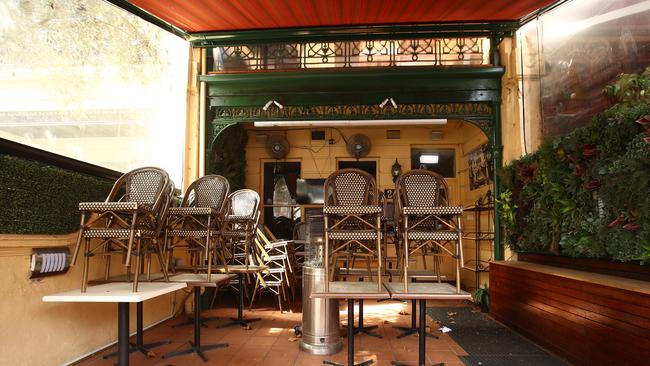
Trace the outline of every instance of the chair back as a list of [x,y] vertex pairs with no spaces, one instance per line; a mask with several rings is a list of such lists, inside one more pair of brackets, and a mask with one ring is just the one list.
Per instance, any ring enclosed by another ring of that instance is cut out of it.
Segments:
[[369,173],[358,169],[342,169],[334,172],[327,178],[324,184],[324,197],[326,206],[360,206],[377,205],[378,199],[378,192],[375,180]]
[[[159,168],[153,167],[146,167],[133,170],[124,174],[117,180],[105,202],[136,202],[141,205],[147,207],[153,211],[157,211],[164,200],[164,193],[170,183],[170,179],[167,172]],[[121,197],[117,198],[120,193],[124,193]]]
[[228,196],[230,189],[229,182],[225,177],[218,175],[206,175],[193,182],[188,188],[182,203],[181,207],[208,207],[220,211],[223,209],[225,200]]
[[258,215],[260,199],[259,194],[255,191],[248,189],[242,189],[234,192],[228,196],[228,209],[227,214],[239,217],[246,217],[254,220]]
[[448,193],[448,187],[443,177],[437,173],[423,169],[414,169],[404,174],[397,179],[396,184],[396,194],[398,201],[399,207],[429,207],[444,206],[448,205],[447,199]]

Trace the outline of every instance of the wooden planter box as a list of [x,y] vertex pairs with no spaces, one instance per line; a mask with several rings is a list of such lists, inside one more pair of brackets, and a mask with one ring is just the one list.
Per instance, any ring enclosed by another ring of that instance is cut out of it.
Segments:
[[604,274],[647,281],[650,281],[650,266],[631,263],[614,262],[602,260],[578,258],[574,258],[549,254],[545,254],[518,252],[518,260],[523,261],[560,267],[584,271]]
[[515,262],[495,262],[490,265],[490,315],[544,347],[578,365],[650,365],[650,283],[643,281],[519,261]]

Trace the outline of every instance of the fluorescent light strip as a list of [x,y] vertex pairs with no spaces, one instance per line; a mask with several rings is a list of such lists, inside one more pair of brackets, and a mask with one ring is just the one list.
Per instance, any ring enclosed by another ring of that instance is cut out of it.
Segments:
[[314,120],[278,121],[254,121],[254,127],[339,127],[372,126],[407,125],[442,125],[447,124],[447,119],[389,119],[385,120]]
[[439,155],[437,154],[422,154],[419,159],[420,163],[423,164],[438,164],[439,162]]

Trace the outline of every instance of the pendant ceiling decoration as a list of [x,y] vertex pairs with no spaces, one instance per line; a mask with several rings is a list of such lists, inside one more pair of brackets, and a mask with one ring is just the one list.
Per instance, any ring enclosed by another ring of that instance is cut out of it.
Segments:
[[129,0],[130,3],[189,33],[207,32],[314,27],[437,23],[505,22],[518,20],[556,1],[554,0],[466,0],[462,1],[450,0],[300,0]]

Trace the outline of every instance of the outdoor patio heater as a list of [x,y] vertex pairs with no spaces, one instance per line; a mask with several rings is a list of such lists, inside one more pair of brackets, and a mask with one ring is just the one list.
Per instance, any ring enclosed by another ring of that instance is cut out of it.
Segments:
[[311,299],[312,292],[324,292],[326,277],[324,267],[324,219],[322,215],[314,215],[307,218],[307,231],[305,247],[306,256],[303,266],[303,306],[302,337],[300,343],[301,350],[314,355],[329,355],[339,352],[342,347],[339,328],[339,305],[337,299]]

